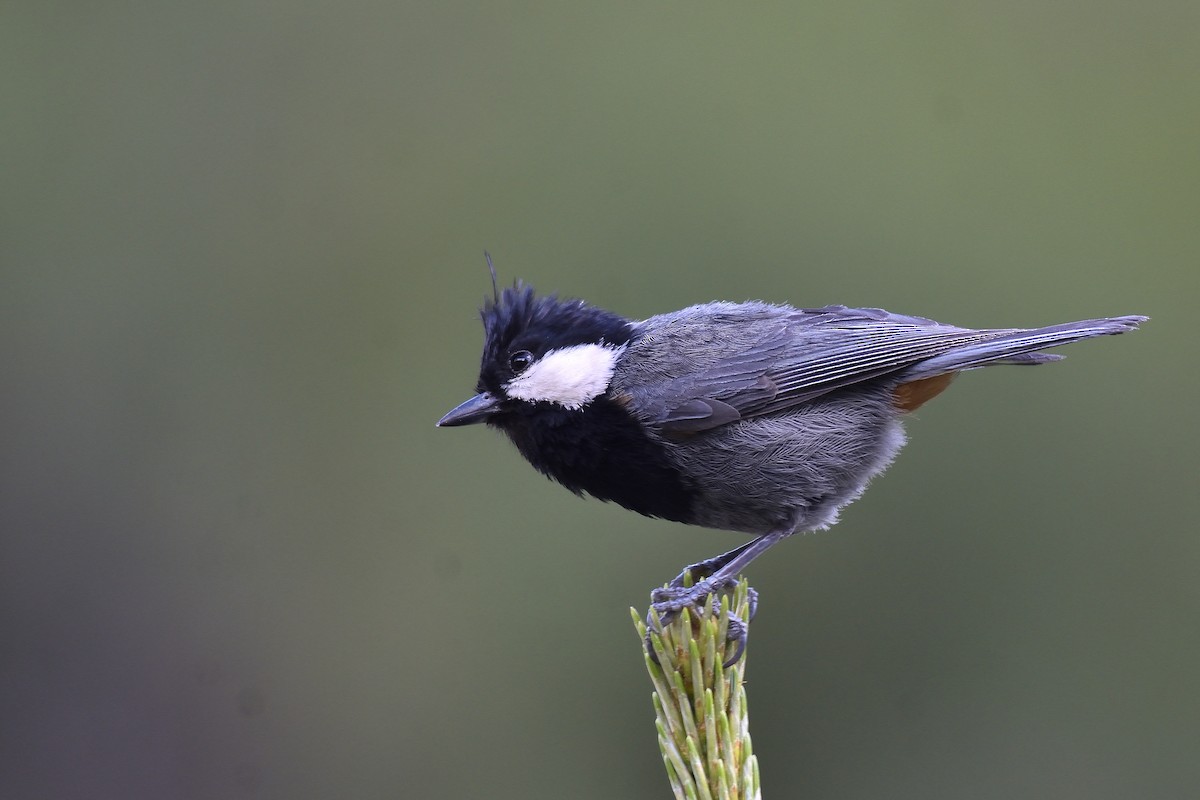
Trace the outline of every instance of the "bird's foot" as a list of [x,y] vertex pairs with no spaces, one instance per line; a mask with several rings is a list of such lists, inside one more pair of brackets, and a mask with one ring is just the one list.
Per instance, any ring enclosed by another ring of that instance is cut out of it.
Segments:
[[[712,579],[707,575],[694,584],[690,585],[690,576],[697,574],[692,570],[698,570],[701,575],[705,575],[706,561],[685,570],[665,587],[656,588],[651,594],[652,605],[647,615],[646,647],[652,659],[658,664],[658,659],[651,645],[650,631],[659,631],[674,622],[685,608],[690,609],[697,614],[708,606],[710,595],[713,616],[721,615],[721,604],[717,594],[736,585],[736,578]],[[727,641],[735,643],[732,654],[724,662],[722,666],[728,668],[738,661],[744,652],[748,638],[748,621],[752,620],[757,610],[758,596],[754,589],[748,588],[747,598],[749,607],[748,620],[744,621],[731,610],[728,614]]]

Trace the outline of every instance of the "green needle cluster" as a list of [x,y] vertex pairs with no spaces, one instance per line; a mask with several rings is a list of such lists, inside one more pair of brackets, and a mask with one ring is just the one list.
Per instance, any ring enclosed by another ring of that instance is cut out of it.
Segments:
[[[660,749],[675,797],[681,800],[757,800],[761,797],[757,760],[751,748],[744,681],[746,654],[727,669],[721,666],[736,645],[726,640],[730,609],[743,621],[749,620],[748,583],[742,578],[730,594],[721,599],[722,612],[715,614],[712,596],[698,613],[687,609],[661,631],[650,631],[650,642],[659,663],[645,653],[645,663],[654,685],[653,702]],[[644,642],[648,628],[636,610],[631,610],[639,636]]]

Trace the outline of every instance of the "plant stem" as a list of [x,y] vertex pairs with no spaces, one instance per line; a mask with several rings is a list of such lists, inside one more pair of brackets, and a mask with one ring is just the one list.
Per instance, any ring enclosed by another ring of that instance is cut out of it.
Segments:
[[[726,640],[730,610],[748,625],[750,609],[748,584],[743,577],[729,594],[722,596],[721,613],[715,614],[712,596],[699,612],[684,608],[677,619],[659,631],[651,630],[648,638],[659,663],[644,650],[645,663],[654,686],[653,701],[659,745],[674,796],[680,800],[761,800],[757,759],[751,749],[744,678],[746,662],[745,652],[731,667],[723,668],[721,664],[736,644]],[[630,609],[641,641],[646,642],[647,625],[635,609]]]

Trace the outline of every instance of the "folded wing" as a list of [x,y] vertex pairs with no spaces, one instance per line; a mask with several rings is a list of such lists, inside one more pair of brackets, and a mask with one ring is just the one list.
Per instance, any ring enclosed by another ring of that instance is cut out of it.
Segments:
[[[670,434],[696,433],[747,418],[779,412],[851,385],[893,374],[898,384],[997,363],[1037,364],[1062,357],[1036,351],[1100,335],[1121,333],[1136,327],[1145,317],[1123,317],[1082,321],[1036,329],[966,329],[876,309],[854,309],[836,305],[817,309],[795,309],[756,305],[744,316],[727,304],[718,304],[708,313],[703,305],[645,322],[645,345],[635,341],[627,355],[633,359],[675,365],[665,379],[649,380],[646,370],[622,389],[626,401],[647,422]],[[679,355],[691,347],[704,354],[691,365]]]

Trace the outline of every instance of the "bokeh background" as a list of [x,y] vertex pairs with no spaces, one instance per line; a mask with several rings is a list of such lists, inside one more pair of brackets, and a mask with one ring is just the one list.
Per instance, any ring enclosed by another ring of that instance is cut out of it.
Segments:
[[751,720],[768,798],[1187,798],[1200,793],[1200,538],[1195,310],[1200,280],[1200,9],[1195,3],[476,3],[349,2],[75,3],[51,1],[0,6],[0,350],[3,368],[0,500],[0,796],[7,798],[660,798],[668,795],[651,725],[650,689],[627,611],[682,565],[736,545],[738,536],[645,519],[550,486],[489,430],[435,430],[434,420],[472,392],[481,336],[475,309],[489,287],[481,251],[491,249],[500,272],[637,317],[717,298],[876,305],[966,325],[1037,325],[1097,315],[1147,313],[1155,318],[1141,333],[1072,346],[1062,365],[972,373],[917,415],[906,452],[833,532],[787,541],[750,571],[764,599],[750,649]]

